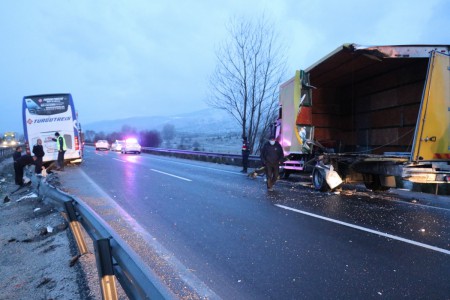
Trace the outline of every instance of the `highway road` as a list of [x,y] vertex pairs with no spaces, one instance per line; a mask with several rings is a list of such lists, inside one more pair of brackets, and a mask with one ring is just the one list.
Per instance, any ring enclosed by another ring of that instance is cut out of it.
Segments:
[[[201,295],[210,298],[235,299],[318,299],[405,298],[450,299],[450,210],[444,206],[423,205],[420,201],[407,201],[387,192],[377,194],[361,189],[343,191],[339,194],[316,192],[296,177],[276,184],[274,192],[267,192],[263,178],[251,179],[239,172],[239,167],[207,163],[145,154],[137,155],[100,151],[86,147],[84,163],[61,174],[62,185],[89,204],[115,228],[143,258],[152,267],[163,259],[178,274],[171,277],[183,278]],[[145,247],[153,247],[157,254],[147,255],[138,240],[145,240]]]

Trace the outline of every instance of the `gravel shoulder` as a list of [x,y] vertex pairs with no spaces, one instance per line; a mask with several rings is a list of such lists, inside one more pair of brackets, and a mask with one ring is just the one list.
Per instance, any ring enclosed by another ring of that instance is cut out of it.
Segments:
[[[101,299],[95,265],[95,255],[91,253],[82,256],[78,260],[74,259],[78,253],[77,247],[67,223],[61,214],[52,205],[48,204],[31,191],[30,186],[19,189],[14,183],[14,172],[12,166],[11,159],[8,158],[0,162],[0,242],[1,246],[0,267],[0,281],[1,299]],[[58,186],[58,180],[57,175],[53,175],[53,184]]]

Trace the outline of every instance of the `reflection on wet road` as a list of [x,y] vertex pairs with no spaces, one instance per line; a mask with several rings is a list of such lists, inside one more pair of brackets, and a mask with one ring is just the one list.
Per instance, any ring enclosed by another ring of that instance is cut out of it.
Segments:
[[79,171],[83,172],[155,240],[176,257],[179,262],[218,296],[225,299],[265,299],[342,298],[384,297],[433,298],[445,299],[450,297],[450,210],[443,206],[421,205],[420,201],[405,200],[389,192],[376,194],[358,187],[348,187],[338,193],[322,193],[312,190],[304,177],[294,176],[288,181],[278,182],[274,192],[267,192],[262,178],[251,179],[240,173],[238,167],[205,163],[150,155],[123,155],[111,152],[95,152],[88,148],[85,161]]

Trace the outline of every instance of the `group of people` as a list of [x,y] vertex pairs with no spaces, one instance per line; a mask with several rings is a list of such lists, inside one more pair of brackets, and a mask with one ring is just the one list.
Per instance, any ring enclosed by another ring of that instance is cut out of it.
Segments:
[[[283,150],[279,142],[272,136],[267,143],[265,143],[261,150],[261,160],[266,176],[266,182],[268,191],[273,191],[273,187],[279,176],[279,164],[283,161],[284,155]],[[242,156],[242,160],[243,168],[240,172],[247,173],[248,166],[249,156],[251,152],[248,142],[247,137],[243,136]]]
[[[33,146],[32,153],[35,155],[28,154],[22,155],[23,149],[21,146],[17,146],[13,155],[13,160],[15,175],[15,183],[20,186],[24,186],[23,176],[24,178],[24,167],[30,165],[35,164],[35,174],[41,174],[43,169],[43,158],[45,154],[41,139],[37,139],[37,143]],[[58,155],[57,166],[56,170],[64,171],[64,156],[66,149],[66,143],[64,137],[59,134],[60,133],[56,131],[55,136],[52,140],[57,142]]]

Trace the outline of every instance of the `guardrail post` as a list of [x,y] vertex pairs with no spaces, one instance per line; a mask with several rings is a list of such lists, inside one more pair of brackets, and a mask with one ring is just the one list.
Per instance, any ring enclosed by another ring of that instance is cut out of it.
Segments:
[[118,299],[117,291],[112,260],[110,240],[106,238],[104,239],[94,240],[95,252],[98,272],[101,285],[101,288],[103,299],[108,300],[114,300]]
[[76,242],[80,253],[82,255],[88,253],[88,252],[86,244],[81,228],[80,224],[77,219],[76,213],[72,201],[67,201],[65,202],[64,203],[65,209],[69,223],[69,225],[75,237]]

